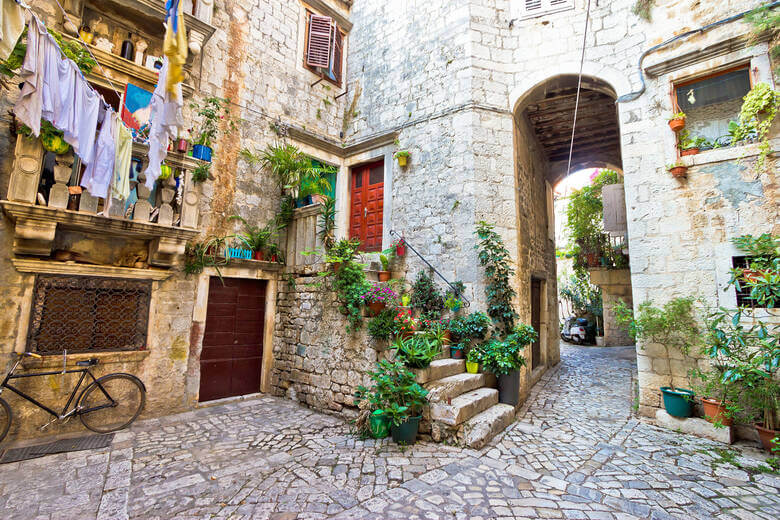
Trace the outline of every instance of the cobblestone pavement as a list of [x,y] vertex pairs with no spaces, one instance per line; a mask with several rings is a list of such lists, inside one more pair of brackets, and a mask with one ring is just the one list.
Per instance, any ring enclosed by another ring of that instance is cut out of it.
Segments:
[[519,414],[517,422],[485,448],[477,451],[423,442],[403,450],[388,441],[356,440],[342,419],[313,412],[284,399],[263,397],[142,422],[116,436],[112,446],[101,451],[64,454],[0,466],[0,510],[2,519],[183,519],[187,518],[332,519],[467,519],[540,518],[593,519],[665,518],[780,519],[780,477],[733,466],[728,459],[745,468],[757,468],[758,462],[738,454],[731,458],[723,445],[667,431],[638,421],[631,416],[633,349],[562,348],[562,363],[544,376]]

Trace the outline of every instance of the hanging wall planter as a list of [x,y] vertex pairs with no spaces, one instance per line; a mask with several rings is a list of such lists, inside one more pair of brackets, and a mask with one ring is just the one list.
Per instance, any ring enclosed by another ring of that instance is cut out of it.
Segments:
[[678,112],[670,117],[668,121],[669,127],[675,132],[679,132],[685,128],[686,120],[686,115],[682,112]]
[[212,158],[212,148],[201,144],[197,144],[193,146],[193,158],[202,160],[207,162],[211,162]]
[[400,167],[406,167],[408,163],[410,157],[410,153],[406,150],[400,150],[394,153],[394,158],[397,160]]
[[678,163],[672,164],[667,166],[667,171],[672,174],[673,177],[678,178],[683,178],[687,176],[688,166],[687,166],[679,162]]

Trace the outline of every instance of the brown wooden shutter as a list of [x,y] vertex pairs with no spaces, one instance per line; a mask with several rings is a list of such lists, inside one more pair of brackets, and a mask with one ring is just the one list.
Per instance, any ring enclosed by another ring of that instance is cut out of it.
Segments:
[[334,60],[332,68],[336,83],[340,86],[342,85],[343,67],[343,50],[344,42],[342,33],[336,25],[335,31],[335,35]]
[[627,223],[624,184],[605,185],[602,189],[603,217],[603,226],[605,231],[614,235],[625,234],[627,230]]
[[308,43],[307,48],[306,65],[312,67],[321,67],[327,69],[330,67],[334,40],[334,26],[333,21],[330,17],[311,14],[309,20]]

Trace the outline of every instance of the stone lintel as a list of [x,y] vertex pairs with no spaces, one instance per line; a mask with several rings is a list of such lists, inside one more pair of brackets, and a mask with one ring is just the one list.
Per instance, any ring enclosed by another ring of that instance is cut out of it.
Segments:
[[17,271],[27,273],[58,274],[80,276],[156,280],[163,280],[169,278],[173,272],[168,270],[154,269],[142,269],[101,265],[79,264],[72,262],[64,262],[26,258],[11,258],[12,262]]

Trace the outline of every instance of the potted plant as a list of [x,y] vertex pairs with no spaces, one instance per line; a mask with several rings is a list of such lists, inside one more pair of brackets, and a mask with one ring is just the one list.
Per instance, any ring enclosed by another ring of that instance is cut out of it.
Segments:
[[397,160],[400,167],[404,167],[407,166],[408,161],[410,157],[409,151],[405,150],[399,150],[394,153],[394,158]]
[[[638,306],[636,315],[621,299],[613,308],[617,323],[627,328],[631,337],[643,343],[656,343],[664,345],[666,357],[671,367],[671,349],[677,349],[685,355],[689,354],[692,347],[701,345],[701,332],[694,311],[695,299],[679,297],[671,300],[661,307],[655,307],[649,300]],[[690,417],[692,413],[692,403],[694,394],[692,390],[675,387],[673,378],[670,374],[670,386],[660,388],[665,409],[671,415],[678,417]]]
[[669,127],[675,132],[678,132],[685,128],[686,120],[686,114],[681,111],[674,114],[667,118]]
[[735,124],[732,131],[732,126],[729,128],[735,142],[742,141],[751,138],[757,139],[759,143],[759,153],[755,166],[756,170],[762,170],[767,158],[772,151],[772,147],[770,143],[770,132],[780,104],[780,92],[773,90],[769,84],[764,82],[755,84],[744,98],[739,117],[739,122]]
[[746,288],[750,290],[750,298],[758,307],[773,308],[780,302],[780,239],[766,233],[757,237],[750,235],[744,235],[731,240],[737,248],[746,253],[747,268],[732,268],[729,284],[734,286],[739,290]]
[[372,415],[378,410],[382,412],[376,420],[377,423],[389,422],[393,439],[397,443],[410,444],[414,443],[416,439],[423,406],[427,403],[427,392],[415,380],[415,375],[401,363],[382,360],[377,365],[377,369],[369,374],[374,384],[370,392],[364,387],[359,387],[356,396],[358,400],[371,399],[371,406],[377,409]]
[[405,366],[416,369],[420,369],[427,368],[433,360],[441,354],[441,343],[427,334],[417,334],[407,338],[397,337],[391,348],[396,350],[396,360],[402,362]]
[[444,300],[439,288],[430,277],[424,271],[420,271],[412,287],[411,305],[413,309],[419,312],[422,320],[439,320],[444,308]]
[[[212,146],[221,133],[226,135],[237,129],[237,121],[231,117],[229,106],[231,101],[225,98],[215,97],[207,97],[200,103],[194,102],[190,103],[190,108],[194,111],[194,115],[200,120],[200,127],[194,142],[193,151],[193,157],[211,163],[213,150]],[[224,123],[224,128],[220,129],[220,123]]]
[[403,238],[402,238],[393,242],[390,248],[394,249],[396,257],[402,257],[406,255],[406,244]]
[[398,296],[391,288],[385,285],[374,285],[361,296],[364,305],[368,306],[371,312],[372,316],[377,316],[381,311],[397,302]]
[[[712,369],[705,371],[697,368],[692,370],[689,375],[696,393],[700,394],[704,417],[707,421],[719,426],[733,426],[733,413],[737,410],[728,398],[730,385],[728,381],[724,379],[723,375],[727,368],[722,365],[716,365]],[[707,352],[709,348],[702,348],[703,352]]]
[[462,307],[463,303],[460,297],[465,293],[465,285],[460,281],[456,281],[451,284],[453,289],[448,290],[445,294],[445,306],[450,312],[455,313],[459,311]]
[[252,250],[252,258],[256,260],[264,260],[264,254],[270,243],[277,235],[279,230],[277,225],[273,221],[268,223],[262,228],[251,224],[242,217],[238,215],[233,215],[228,217],[228,221],[237,220],[243,224],[243,233],[239,235],[244,243]]
[[489,316],[483,312],[475,312],[464,316],[460,316],[451,320],[449,328],[453,342],[461,344],[467,349],[474,341],[481,341],[486,338],[490,328],[491,320]]
[[380,282],[386,282],[390,280],[391,274],[389,270],[389,258],[384,254],[380,254],[379,259],[380,257],[380,262],[382,266],[382,270],[378,274]]
[[482,360],[483,351],[481,345],[477,345],[471,347],[468,352],[466,358],[466,369],[468,373],[473,374],[477,374],[479,371],[479,366]]
[[526,361],[522,353],[526,346],[531,344],[538,339],[538,334],[530,325],[520,324],[515,326],[507,337],[503,340],[492,338],[483,345],[483,352],[481,359],[484,370],[495,374],[498,378],[499,402],[515,406],[519,405],[520,377],[520,368],[526,365]]
[[697,155],[701,148],[706,145],[708,141],[702,137],[698,137],[692,138],[687,130],[684,130],[679,133],[678,140],[678,147],[681,156]]
[[677,162],[667,165],[666,170],[670,173],[676,178],[683,178],[687,176],[688,167],[682,161],[677,161]]
[[394,321],[395,313],[394,309],[385,309],[369,321],[367,327],[368,332],[371,337],[377,340],[389,340],[396,331],[395,323]]

